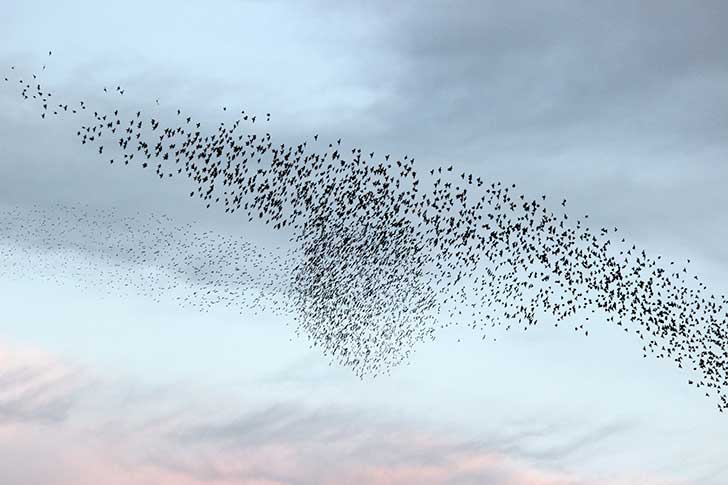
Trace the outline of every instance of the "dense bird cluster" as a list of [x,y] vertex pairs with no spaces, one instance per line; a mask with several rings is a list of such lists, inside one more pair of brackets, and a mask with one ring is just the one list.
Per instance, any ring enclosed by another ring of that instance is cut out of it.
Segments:
[[[163,180],[177,175],[192,181],[191,197],[197,197],[208,207],[219,206],[229,214],[242,213],[251,221],[257,218],[276,230],[288,230],[297,254],[285,287],[299,326],[322,349],[361,375],[384,371],[406,359],[415,342],[434,337],[437,326],[464,325],[479,331],[484,339],[495,326],[527,328],[542,321],[567,324],[588,336],[589,322],[597,319],[612,322],[642,339],[644,355],[651,353],[692,371],[696,376],[688,382],[717,398],[720,411],[728,407],[727,297],[713,294],[685,265],[655,257],[616,236],[617,229],[589,227],[584,218],[570,218],[564,211],[566,200],[547,208],[545,195],[534,199],[518,193],[515,186],[454,170],[453,165],[421,170],[413,158],[376,154],[357,147],[345,147],[340,139],[325,143],[316,135],[297,144],[278,143],[269,132],[245,131],[255,123],[256,116],[242,111],[237,119],[210,132],[180,108],[173,124],[138,110],[125,116],[123,106],[95,112],[83,101],[72,104],[53,99],[33,75],[33,81],[18,80],[23,98],[37,103],[41,116],[71,114],[79,117],[78,139],[114,164],[139,166]],[[113,91],[122,96],[125,90],[118,86]]]

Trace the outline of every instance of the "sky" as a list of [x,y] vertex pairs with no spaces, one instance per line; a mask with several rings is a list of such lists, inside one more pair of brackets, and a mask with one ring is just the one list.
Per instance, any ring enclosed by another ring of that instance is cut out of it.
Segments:
[[[720,484],[728,482],[728,422],[672,363],[642,357],[638,341],[603,322],[593,322],[588,337],[546,323],[526,332],[503,332],[496,342],[486,342],[455,328],[418,347],[408,363],[385,376],[361,379],[334,364],[294,333],[286,318],[269,309],[243,313],[217,307],[205,312],[179,305],[169,294],[118,293],[100,254],[76,250],[73,271],[57,256],[18,238],[0,240],[0,482],[10,485],[141,484],[544,484]],[[728,105],[728,6],[721,1],[561,2],[415,1],[387,2],[277,1],[37,2],[8,0],[0,18],[0,74],[36,72],[45,63],[44,83],[66,97],[111,107],[103,88],[124,85],[127,109],[154,109],[171,118],[179,106],[213,126],[224,119],[221,106],[272,114],[270,129],[278,139],[296,143],[314,133],[368,150],[414,156],[422,168],[452,164],[488,179],[517,184],[525,193],[568,199],[571,211],[587,214],[596,226],[617,226],[624,236],[655,253],[678,260],[691,259],[695,270],[717,294],[728,290],[727,207]],[[264,248],[284,243],[285,237],[261,225],[210,210],[188,197],[185,182],[162,183],[140,172],[109,165],[77,143],[73,122],[41,119],[9,87],[0,88],[0,207],[22,214],[66,204],[92,216],[110,208],[124,215],[163,214],[177,225],[191,224],[194,232],[238,237]],[[121,260],[132,278],[137,270]]]

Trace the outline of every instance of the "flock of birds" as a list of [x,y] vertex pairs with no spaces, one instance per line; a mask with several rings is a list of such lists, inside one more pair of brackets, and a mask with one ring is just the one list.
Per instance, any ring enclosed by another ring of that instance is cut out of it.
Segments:
[[[727,297],[712,292],[682,264],[650,255],[616,235],[617,228],[591,229],[584,218],[570,218],[564,211],[566,199],[547,207],[545,195],[533,199],[517,192],[514,185],[455,170],[453,165],[421,170],[413,158],[382,155],[342,144],[342,139],[324,143],[317,134],[297,144],[280,143],[255,120],[271,119],[242,111],[236,120],[208,131],[180,107],[173,123],[139,110],[131,110],[123,103],[100,110],[84,102],[60,101],[41,85],[36,74],[24,79],[11,69],[7,82],[18,87],[22,98],[37,107],[41,118],[71,116],[78,120],[77,139],[109,163],[147,171],[162,180],[180,176],[191,183],[190,197],[197,197],[208,209],[217,206],[226,213],[264,222],[272,229],[291,235],[290,267],[276,272],[268,290],[292,310],[298,329],[325,353],[362,376],[385,372],[406,360],[417,342],[435,338],[437,329],[452,325],[468,326],[487,339],[495,327],[527,329],[540,322],[569,325],[588,336],[590,321],[609,321],[643,341],[643,354],[671,360],[694,375],[688,382],[716,399],[720,412],[728,408]],[[146,258],[157,250],[183,253],[184,247],[166,246],[162,237],[146,250]],[[230,240],[229,250],[215,267],[230,272],[236,244]],[[105,92],[118,102],[126,91],[119,85]],[[209,281],[213,289],[228,277]],[[169,259],[171,270],[181,261]]]
[[57,205],[25,207],[14,205],[0,207],[0,273],[6,277],[39,278],[59,284],[70,283],[81,289],[103,289],[107,296],[122,297],[134,294],[147,297],[155,301],[174,300],[183,306],[207,312],[217,306],[223,306],[244,315],[270,311],[279,316],[288,316],[291,311],[280,298],[281,289],[278,284],[291,270],[292,254],[280,247],[263,249],[240,236],[232,236],[203,229],[192,224],[182,224],[167,216],[139,212],[135,215],[125,215],[114,209],[102,209],[79,205]]

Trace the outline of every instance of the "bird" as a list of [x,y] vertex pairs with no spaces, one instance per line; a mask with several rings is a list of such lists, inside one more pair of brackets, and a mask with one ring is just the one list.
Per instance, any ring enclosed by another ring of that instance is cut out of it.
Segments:
[[[131,119],[124,117],[119,106],[99,108],[91,117],[83,101],[77,114],[62,108],[45,117],[48,93],[14,81],[23,101],[36,106],[45,122],[65,115],[77,120],[76,136],[83,147],[97,147],[99,155],[125,162],[110,169],[139,170],[131,161],[136,153],[144,170],[154,163],[155,171],[140,170],[139,177],[152,173],[161,181],[180,176],[191,184],[188,198],[248,223],[255,221],[288,237],[290,265],[265,284],[273,304],[290,309],[298,335],[303,334],[325,354],[360,377],[388,372],[407,361],[417,344],[435,338],[441,329],[459,325],[478,333],[483,341],[497,327],[525,330],[546,322],[587,335],[596,315],[644,342],[643,355],[671,361],[695,374],[694,385],[711,386],[720,411],[728,407],[728,332],[725,327],[728,298],[713,291],[687,268],[666,262],[623,238],[612,238],[607,227],[591,230],[584,220],[554,209],[545,195],[520,193],[511,181],[492,179],[442,163],[421,168],[410,155],[381,157],[361,146],[347,146],[342,138],[327,144],[290,143],[252,129],[256,116],[243,111],[241,119],[206,130],[191,115],[183,122],[141,116],[144,107]],[[241,282],[220,268],[220,254],[234,255],[231,248],[210,250],[196,262],[174,260],[193,275],[216,271],[215,277],[189,295],[187,302],[209,309],[209,294],[224,295]],[[167,256],[153,244],[124,252],[144,262]],[[240,294],[230,293],[223,301],[230,304]],[[108,136],[114,140],[113,147],[101,145]],[[199,234],[199,245],[213,237]],[[157,292],[153,285],[142,291]]]

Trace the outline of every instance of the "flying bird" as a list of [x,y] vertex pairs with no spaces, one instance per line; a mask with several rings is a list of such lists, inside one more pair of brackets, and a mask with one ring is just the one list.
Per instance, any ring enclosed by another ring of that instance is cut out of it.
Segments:
[[[89,114],[55,109],[54,115],[76,117],[79,143],[97,147],[99,156],[104,155],[103,140],[113,139],[105,156],[123,160],[125,168],[136,154],[159,181],[181,176],[191,184],[190,195],[206,207],[249,222],[258,221],[275,231],[284,231],[291,241],[293,265],[269,288],[281,306],[292,307],[298,329],[325,353],[360,376],[383,374],[406,361],[417,344],[435,337],[440,329],[455,325],[471,329],[484,339],[492,337],[495,327],[527,331],[539,323],[565,324],[587,337],[593,321],[604,320],[643,341],[643,354],[670,361],[692,373],[694,386],[712,388],[721,412],[728,407],[728,331],[725,326],[728,298],[710,290],[697,275],[654,256],[621,238],[611,239],[607,228],[591,230],[585,222],[589,214],[576,218],[554,212],[543,193],[535,197],[517,192],[515,184],[485,178],[444,165],[421,167],[409,156],[390,158],[357,146],[345,147],[341,138],[318,149],[303,143],[287,143],[251,128],[257,117],[249,112],[231,124],[221,122],[208,132],[200,129],[200,122],[188,116],[183,123],[160,119],[126,118],[118,105]],[[45,120],[45,105],[52,93],[13,81],[24,102],[35,103]],[[224,277],[203,291],[226,292]],[[220,254],[210,253],[208,261],[192,270],[201,272]],[[145,248],[143,258],[153,258]]]

